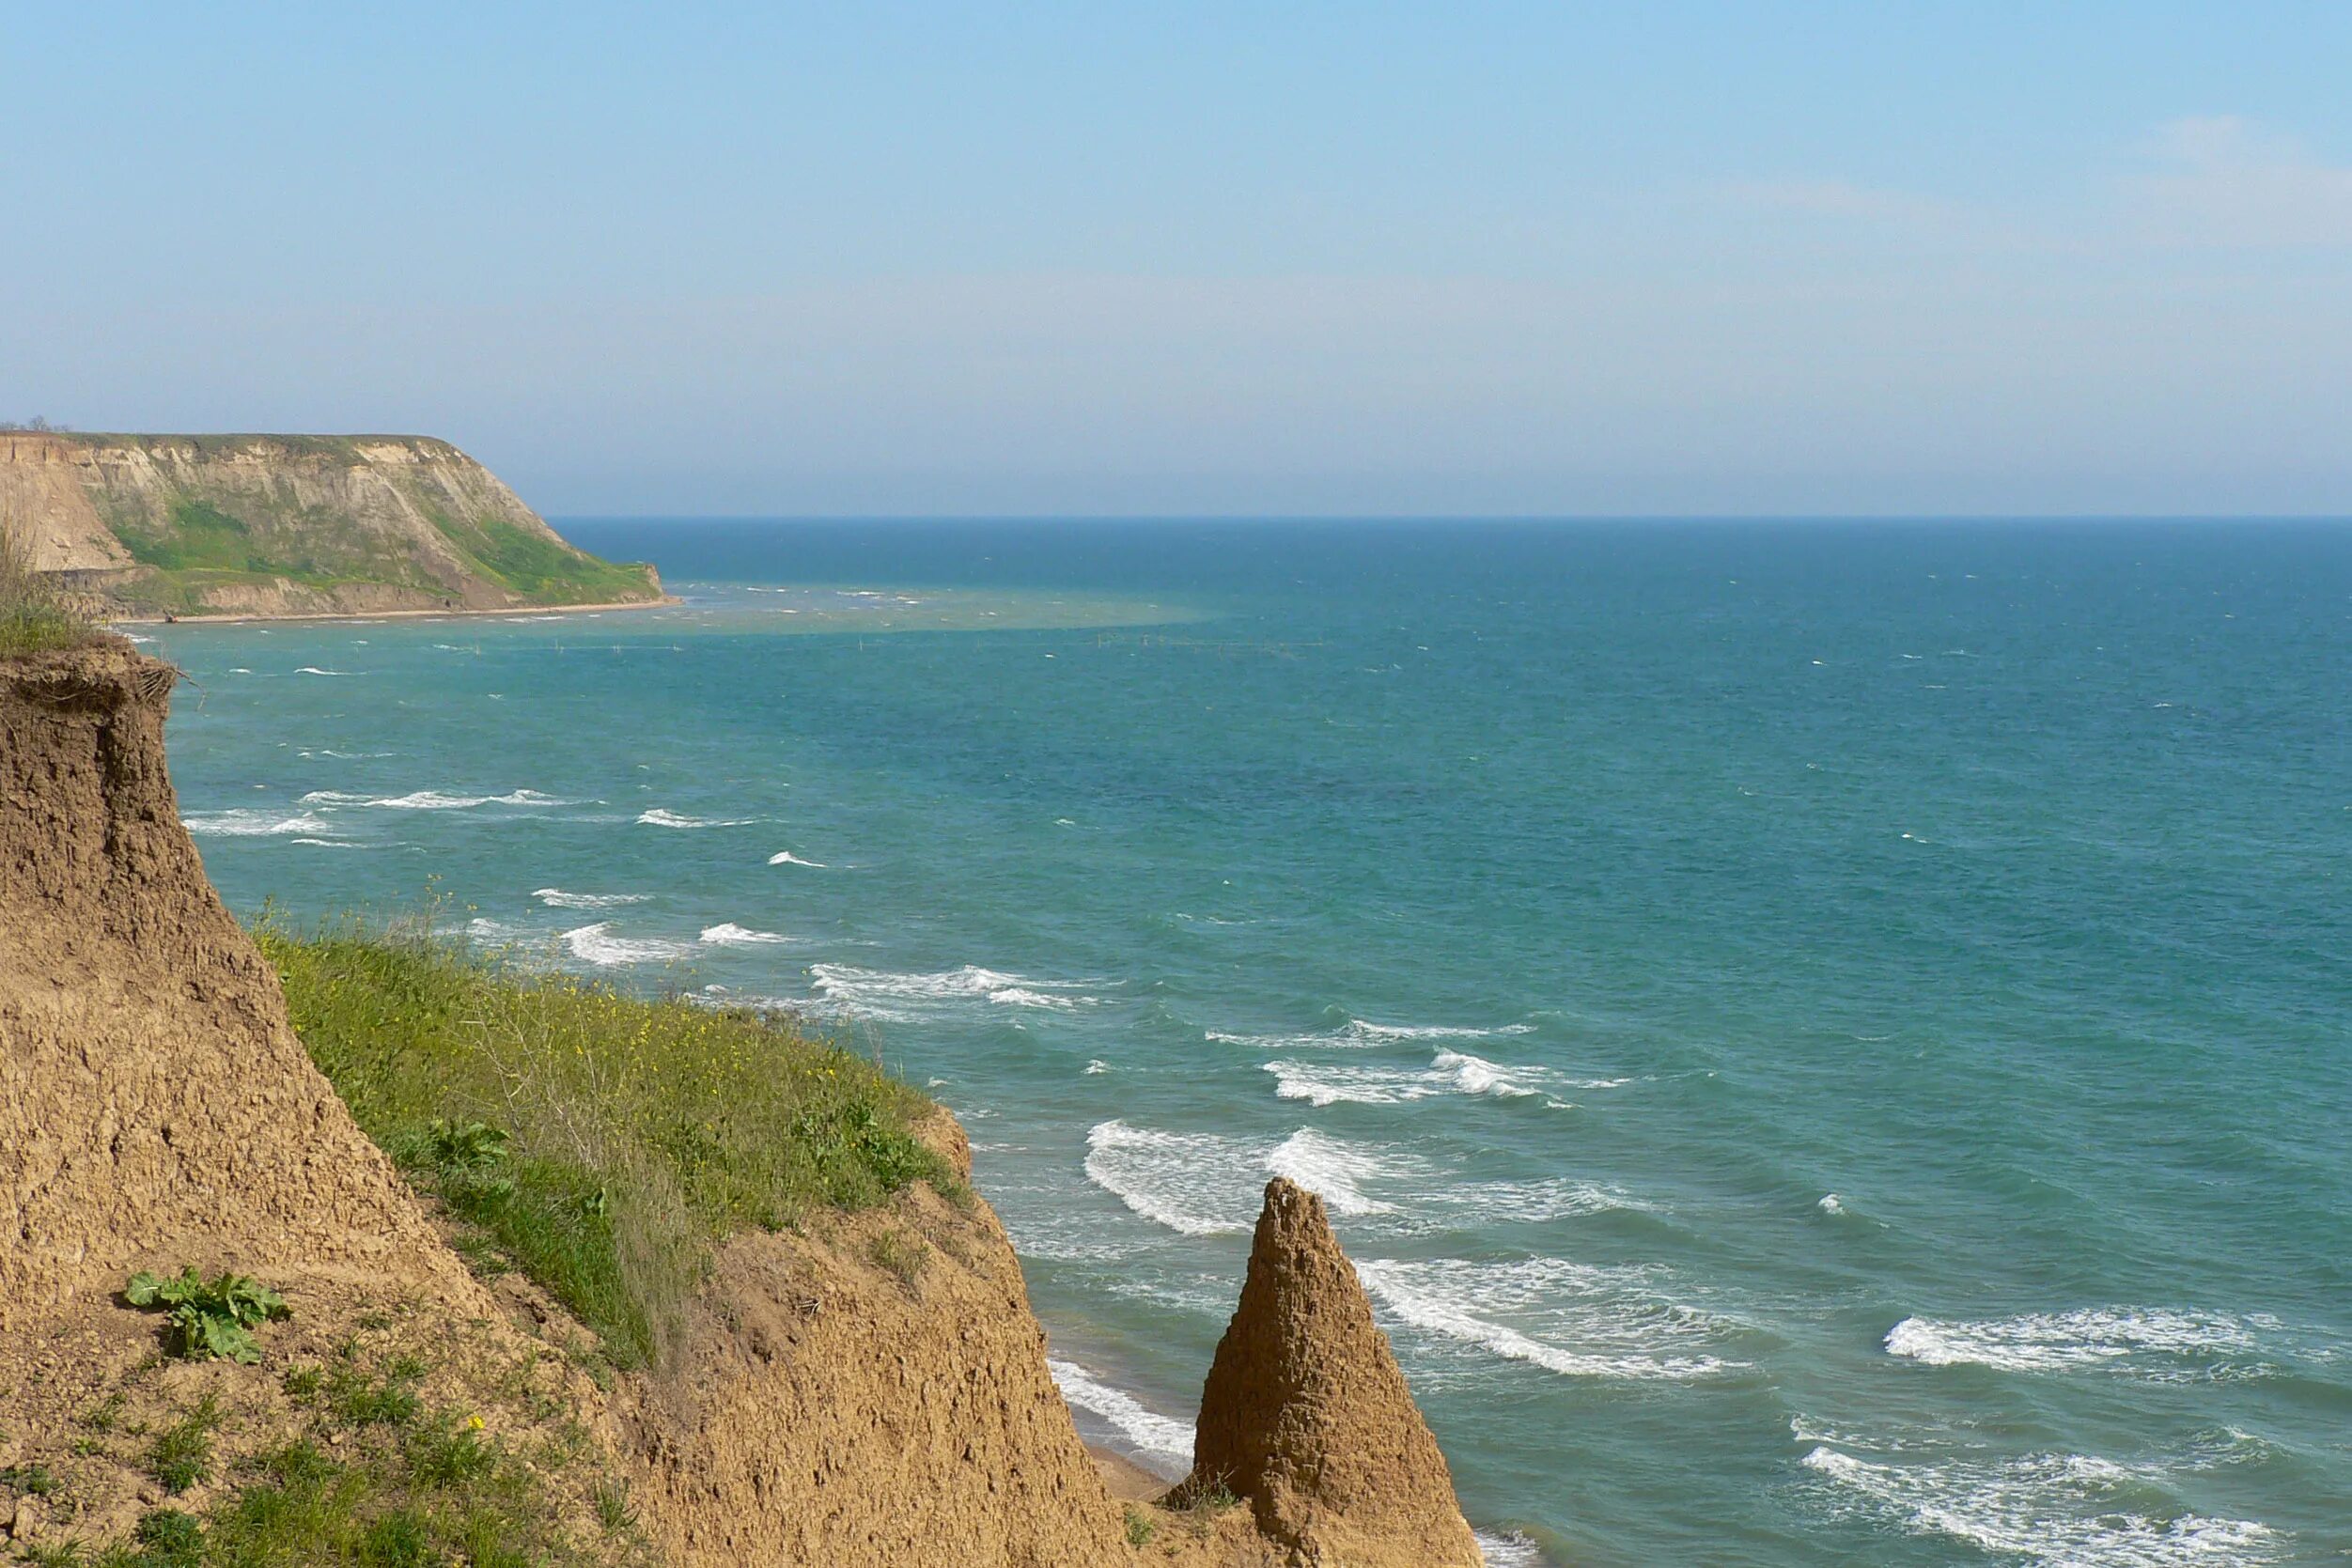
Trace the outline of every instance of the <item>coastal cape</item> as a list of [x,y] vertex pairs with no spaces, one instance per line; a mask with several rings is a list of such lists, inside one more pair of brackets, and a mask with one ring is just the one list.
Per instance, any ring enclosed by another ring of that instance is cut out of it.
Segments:
[[421,436],[134,435],[0,431],[0,529],[44,572],[101,617],[335,615],[615,606],[661,602],[662,587],[651,565],[609,563],[571,546],[485,467],[446,442]]

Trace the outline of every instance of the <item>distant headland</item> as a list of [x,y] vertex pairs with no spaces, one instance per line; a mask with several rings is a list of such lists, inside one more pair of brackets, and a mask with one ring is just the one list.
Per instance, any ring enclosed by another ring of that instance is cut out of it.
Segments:
[[653,566],[610,563],[572,547],[490,471],[446,441],[413,435],[106,434],[35,429],[0,431],[0,523],[23,542],[31,565],[108,618],[265,617],[629,607],[664,601]]

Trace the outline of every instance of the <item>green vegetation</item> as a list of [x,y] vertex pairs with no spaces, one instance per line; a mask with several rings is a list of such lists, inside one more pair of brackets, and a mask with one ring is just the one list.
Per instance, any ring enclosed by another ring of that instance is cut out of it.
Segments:
[[191,1266],[176,1277],[160,1277],[145,1270],[131,1277],[123,1296],[132,1306],[168,1308],[169,1352],[187,1359],[223,1358],[249,1364],[259,1360],[259,1346],[250,1327],[288,1313],[284,1298],[246,1276],[223,1273],[207,1281]]
[[366,1131],[474,1232],[469,1256],[495,1250],[556,1296],[601,1337],[605,1354],[624,1366],[659,1363],[673,1344],[715,1242],[740,1227],[784,1228],[816,1209],[869,1207],[919,1179],[950,1187],[945,1164],[909,1131],[928,1103],[855,1055],[758,1015],[625,995],[607,986],[475,955],[428,935],[389,934],[349,926],[304,936],[265,919],[257,936],[280,973],[296,1030]]
[[76,613],[47,575],[32,570],[29,546],[6,517],[0,517],[0,659],[77,646],[91,640],[96,633],[86,619]]
[[255,548],[247,523],[201,501],[182,499],[172,505],[170,528],[156,533],[121,526],[117,535],[136,561],[169,571],[208,568],[245,572],[267,571],[268,564]]
[[426,510],[439,531],[485,577],[511,590],[550,602],[589,603],[623,599],[645,589],[642,567],[610,563],[497,518],[462,523],[429,506]]
[[23,1495],[37,1497],[48,1497],[55,1488],[55,1479],[45,1467],[39,1465],[10,1466],[0,1469],[0,1487]]
[[1157,1521],[1145,1511],[1130,1503],[1125,1508],[1125,1537],[1129,1546],[1140,1547],[1147,1545],[1157,1531]]
[[914,1289],[928,1260],[928,1249],[924,1242],[895,1228],[888,1228],[876,1234],[869,1243],[867,1253],[869,1260],[896,1278],[911,1291]]
[[[545,1473],[560,1472],[578,1456],[559,1443],[539,1444],[527,1455],[488,1431],[483,1417],[425,1406],[413,1392],[423,1368],[403,1358],[370,1366],[347,1345],[330,1367],[301,1369],[284,1381],[304,1413],[301,1436],[231,1467],[220,1495],[197,1514],[166,1505],[144,1514],[128,1541],[97,1553],[76,1542],[49,1545],[45,1560],[99,1568],[257,1568],[261,1565],[347,1565],[350,1568],[504,1568],[612,1560],[642,1555],[625,1493],[607,1480],[593,1487],[603,1542],[578,1543],[562,1538]],[[154,1467],[166,1490],[176,1497],[207,1476],[220,1412],[209,1395],[157,1438],[156,1454],[172,1445],[174,1457]]]
[[222,1418],[215,1395],[209,1392],[178,1421],[159,1432],[149,1452],[149,1469],[167,1493],[177,1496],[207,1478],[212,1464],[212,1436]]

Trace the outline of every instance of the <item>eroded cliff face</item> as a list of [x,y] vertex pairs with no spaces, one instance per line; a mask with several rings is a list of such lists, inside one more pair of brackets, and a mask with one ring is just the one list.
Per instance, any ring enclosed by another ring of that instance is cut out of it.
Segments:
[[487,1299],[436,1235],[388,1159],[362,1134],[291,1031],[274,974],[216,896],[179,819],[164,763],[163,726],[175,672],[117,642],[0,664],[0,1325],[118,1289],[131,1270],[195,1264],[290,1279],[358,1274],[397,1280],[437,1300],[477,1311]]
[[[723,1249],[678,1389],[649,1391],[633,1428],[642,1439],[639,1501],[679,1568],[727,1568],[745,1562],[820,1563],[844,1568],[925,1563],[1067,1568],[1132,1562],[1123,1523],[1047,1372],[1044,1334],[1029,1311],[1020,1268],[1001,1225],[977,1198],[962,1207],[922,1187],[890,1209],[831,1218],[802,1234],[739,1234]],[[958,1126],[942,1113],[928,1132],[966,1177],[969,1152]]]
[[36,569],[65,573],[71,587],[101,597],[118,613],[342,613],[652,601],[662,597],[651,567],[608,564],[571,547],[489,471],[447,442],[421,437],[92,435],[0,432],[0,522],[26,542]]
[[[597,1525],[596,1476],[625,1477],[656,1556],[681,1568],[773,1562],[840,1568],[1419,1567],[1479,1561],[1438,1454],[1316,1200],[1281,1182],[1271,1188],[1241,1305],[1211,1373],[1201,1429],[1200,1472],[1245,1495],[1251,1507],[1132,1508],[1111,1498],[1054,1385],[1009,1239],[984,1202],[919,1185],[884,1209],[816,1218],[799,1232],[739,1234],[720,1247],[678,1367],[599,1389],[576,1366],[587,1331],[518,1275],[487,1289],[445,1245],[433,1216],[356,1124],[290,1031],[275,974],[215,895],[178,814],[162,743],[174,671],[117,642],[0,663],[0,1464],[46,1467],[71,1490],[71,1521],[20,1502],[0,1526],[21,1546],[119,1541],[149,1502],[143,1439],[97,1442],[76,1421],[112,1400],[160,1422],[201,1394],[222,1402],[224,1463],[292,1442],[312,1418],[288,1401],[284,1360],[418,1353],[433,1363],[425,1390],[439,1407],[490,1412],[498,1440],[525,1454],[586,1443],[591,1466],[548,1476],[549,1504],[599,1562],[634,1549]],[[189,1265],[256,1275],[285,1292],[296,1316],[273,1327],[263,1365],[155,1363],[155,1324],[115,1296],[132,1270]],[[925,1133],[968,1180],[969,1145],[943,1110]]]

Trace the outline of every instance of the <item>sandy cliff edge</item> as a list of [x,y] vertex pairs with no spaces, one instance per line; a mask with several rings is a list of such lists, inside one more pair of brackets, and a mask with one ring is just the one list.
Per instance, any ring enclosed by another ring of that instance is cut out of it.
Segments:
[[[520,1369],[537,1402],[509,1419],[565,1421],[631,1489],[657,1560],[695,1568],[749,1561],[1032,1568],[1162,1562],[1204,1568],[1477,1563],[1443,1467],[1316,1200],[1281,1182],[1270,1188],[1247,1284],[1204,1402],[1202,1462],[1251,1506],[1170,1509],[1114,1499],[1055,1389],[1010,1240],[986,1204],[917,1187],[893,1204],[783,1233],[740,1233],[721,1246],[679,1370],[595,1387],[556,1352],[586,1332],[519,1280],[487,1290],[444,1242],[433,1215],[354,1123],[291,1032],[274,973],[216,896],[179,817],[162,742],[174,671],[112,640],[0,664],[0,1461],[54,1465],[89,1498],[73,1528],[120,1535],[143,1506],[136,1471],[70,1447],[64,1417],[153,1374],[153,1323],[113,1296],[133,1268],[234,1268],[277,1284],[298,1313],[272,1352],[325,1355],[331,1340],[409,1333],[460,1348],[452,1364]],[[261,1367],[165,1365],[164,1386],[213,1388],[237,1413],[233,1447],[255,1452],[291,1417],[268,1360]],[[911,1279],[877,1265],[872,1241],[885,1228],[920,1239],[928,1261]],[[55,1510],[20,1506],[0,1524],[21,1545],[61,1541]],[[961,1177],[971,1170],[962,1131],[943,1110],[924,1130]],[[588,1518],[588,1495],[576,1486],[550,1502]]]

